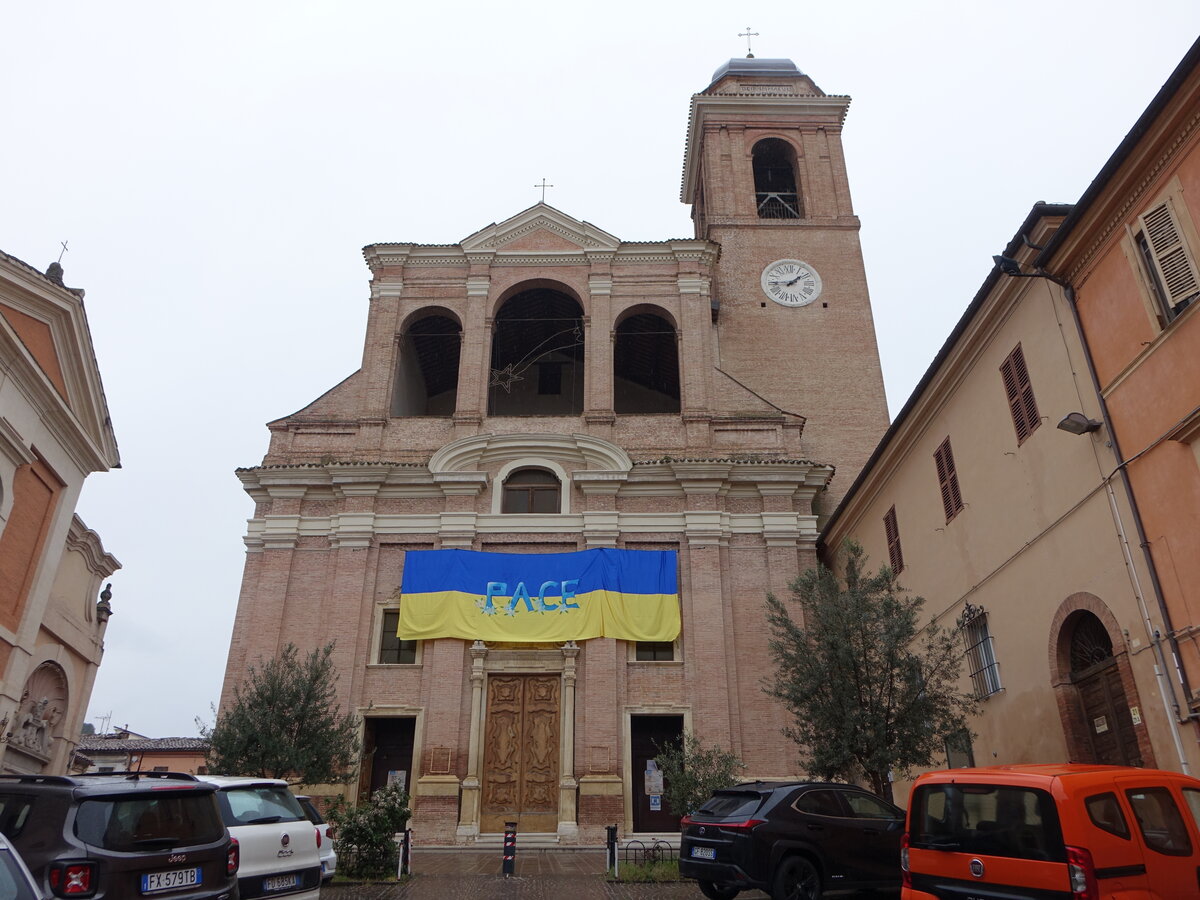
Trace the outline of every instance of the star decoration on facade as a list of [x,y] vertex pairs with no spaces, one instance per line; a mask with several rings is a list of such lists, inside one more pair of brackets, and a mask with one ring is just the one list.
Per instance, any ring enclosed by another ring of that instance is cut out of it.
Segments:
[[506,393],[510,393],[512,384],[517,381],[524,380],[522,376],[517,374],[513,371],[515,364],[510,364],[502,369],[495,369],[491,370],[491,376],[490,385],[494,386],[498,386],[504,389]]

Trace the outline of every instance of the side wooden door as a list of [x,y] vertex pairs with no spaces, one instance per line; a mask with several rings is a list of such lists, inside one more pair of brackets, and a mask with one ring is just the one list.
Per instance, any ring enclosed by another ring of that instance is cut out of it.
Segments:
[[495,675],[488,678],[487,709],[484,730],[482,801],[480,829],[483,833],[503,832],[506,821],[516,821],[518,832],[553,832],[557,830],[558,804],[560,714],[560,675]]

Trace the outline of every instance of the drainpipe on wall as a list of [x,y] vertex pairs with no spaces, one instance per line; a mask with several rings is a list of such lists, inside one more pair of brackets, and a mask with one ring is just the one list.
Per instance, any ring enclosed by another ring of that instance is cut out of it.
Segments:
[[[1142,555],[1148,570],[1157,607],[1167,631],[1167,637],[1175,664],[1176,674],[1187,701],[1192,696],[1186,673],[1179,663],[1178,644],[1154,561],[1144,529],[1141,515],[1126,468],[1126,462],[1114,430],[1076,303],[1076,295],[1072,284],[1039,269],[1037,273],[1063,288],[1083,350],[1092,384],[1115,457],[1126,497],[1131,509]],[[1127,540],[1110,481],[1106,478],[1106,487],[1128,565],[1133,576],[1138,601],[1156,657],[1155,669],[1183,774],[1190,774],[1178,723],[1193,720],[1191,712],[1183,716],[1172,684],[1164,672],[1168,668],[1161,646],[1161,634],[1153,628],[1129,550]]]

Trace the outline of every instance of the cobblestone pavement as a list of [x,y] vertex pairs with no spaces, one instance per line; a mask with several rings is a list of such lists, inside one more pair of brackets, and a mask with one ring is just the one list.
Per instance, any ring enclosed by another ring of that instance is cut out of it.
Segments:
[[[517,851],[514,875],[506,879],[502,874],[499,852],[415,851],[412,858],[413,876],[403,884],[337,884],[322,888],[323,900],[508,900],[513,897],[522,900],[673,900],[677,898],[705,900],[693,881],[659,884],[632,884],[607,882],[604,876],[604,852],[568,851]],[[738,895],[738,900],[766,900],[767,895],[758,891],[748,891]],[[892,900],[899,892],[865,896]]]

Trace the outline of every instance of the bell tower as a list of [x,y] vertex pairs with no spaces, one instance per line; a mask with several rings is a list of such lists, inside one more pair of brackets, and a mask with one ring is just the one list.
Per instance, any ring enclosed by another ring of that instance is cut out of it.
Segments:
[[889,423],[859,236],[859,221],[853,210],[840,135],[851,98],[826,94],[789,59],[731,59],[717,70],[709,87],[692,97],[681,200],[691,205],[696,237],[720,243],[721,254],[714,286],[718,369],[782,410],[805,418],[802,449],[809,460],[835,464],[838,471],[820,510],[829,514],[858,472]]

